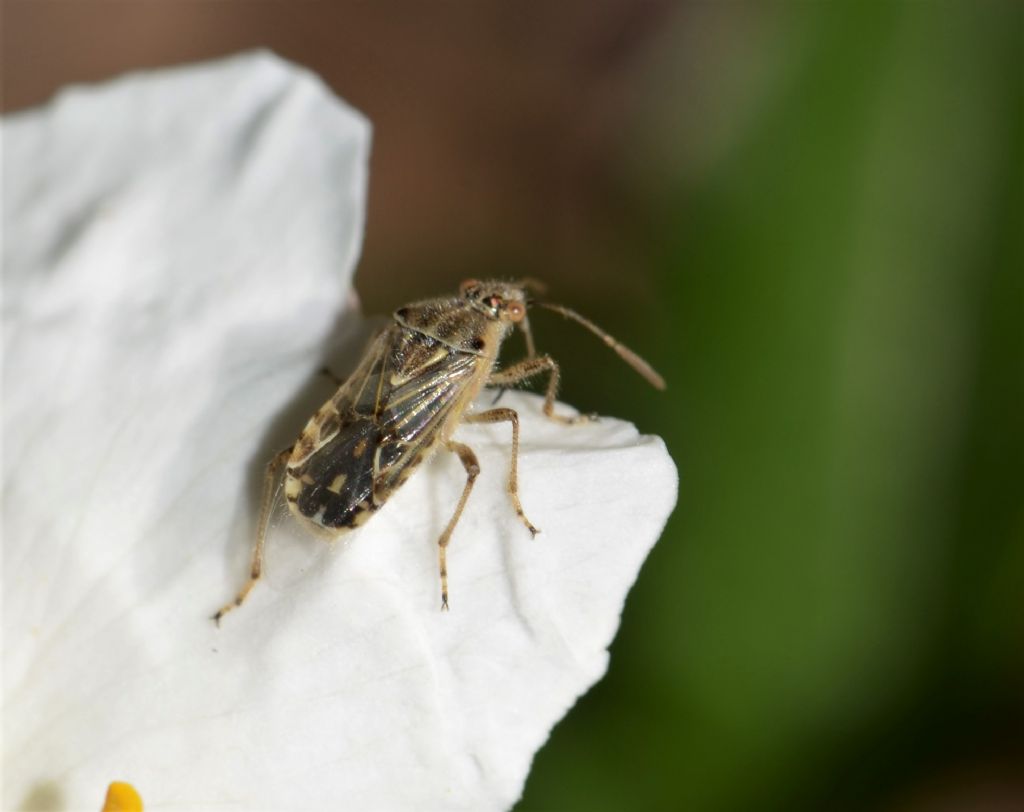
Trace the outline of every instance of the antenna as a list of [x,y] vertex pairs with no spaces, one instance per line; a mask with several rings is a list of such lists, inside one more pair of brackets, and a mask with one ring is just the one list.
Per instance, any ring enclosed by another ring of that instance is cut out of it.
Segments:
[[612,349],[628,364],[654,387],[659,390],[663,390],[667,387],[664,378],[657,372],[642,358],[592,322],[574,311],[561,305],[537,301],[536,305],[560,314],[565,317],[577,322],[602,339],[605,344]]

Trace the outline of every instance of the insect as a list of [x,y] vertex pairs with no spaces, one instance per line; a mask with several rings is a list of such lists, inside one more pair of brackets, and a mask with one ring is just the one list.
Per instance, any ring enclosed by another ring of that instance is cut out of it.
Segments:
[[[212,616],[218,624],[223,615],[242,604],[261,576],[266,535],[282,467],[284,471],[283,489],[291,513],[311,528],[335,536],[365,523],[433,452],[442,448],[459,457],[467,479],[451,517],[438,540],[442,609],[448,609],[447,547],[481,469],[472,448],[453,439],[454,430],[462,423],[509,423],[511,427],[511,458],[507,488],[514,511],[533,536],[539,531],[525,515],[518,493],[519,417],[512,408],[493,408],[472,414],[470,405],[485,386],[505,387],[544,374],[549,377],[542,412],[551,419],[568,425],[595,419],[591,415],[565,416],[553,411],[561,371],[550,355],[537,355],[527,315],[528,306],[540,306],[577,322],[598,336],[653,386],[664,390],[665,380],[644,360],[588,320],[562,305],[532,300],[529,293],[542,291],[538,283],[466,280],[457,295],[412,303],[393,312],[393,323],[376,336],[355,371],[309,421],[294,445],[276,454],[267,467],[249,578],[234,600]],[[528,357],[501,369],[496,367],[501,344],[516,327],[524,333]]]

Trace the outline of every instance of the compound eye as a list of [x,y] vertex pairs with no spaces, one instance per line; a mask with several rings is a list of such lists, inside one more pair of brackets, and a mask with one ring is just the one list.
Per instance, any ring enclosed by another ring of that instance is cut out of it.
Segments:
[[459,290],[460,290],[460,295],[465,296],[476,290],[479,286],[479,281],[475,279],[467,279],[461,283]]
[[510,320],[515,323],[521,322],[526,314],[526,306],[521,302],[517,301],[513,301],[508,303],[506,310],[507,310]]

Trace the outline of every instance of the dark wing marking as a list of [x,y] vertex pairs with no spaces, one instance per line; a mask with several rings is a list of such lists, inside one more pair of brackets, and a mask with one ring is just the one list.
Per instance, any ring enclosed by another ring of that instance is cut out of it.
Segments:
[[302,436],[311,438],[308,453],[289,464],[288,475],[297,481],[289,497],[303,515],[328,528],[352,527],[360,523],[398,487],[436,442],[441,428],[472,378],[479,359],[411,329],[394,326],[383,332],[373,343],[360,366],[306,428]]
[[302,485],[295,498],[295,503],[301,514],[329,528],[354,527],[360,520],[360,515],[370,507],[373,487],[373,451],[379,444],[379,430],[372,420],[359,419],[346,426],[305,461],[300,468],[291,472],[292,476],[297,476]]

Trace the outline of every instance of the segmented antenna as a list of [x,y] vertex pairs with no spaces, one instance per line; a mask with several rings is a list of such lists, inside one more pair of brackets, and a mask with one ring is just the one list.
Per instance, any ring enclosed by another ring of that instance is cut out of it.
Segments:
[[574,311],[561,305],[539,301],[535,301],[536,305],[560,314],[579,323],[600,338],[628,364],[658,390],[663,390],[667,387],[664,378],[642,358],[592,322]]

